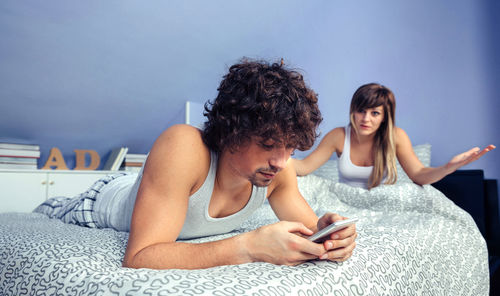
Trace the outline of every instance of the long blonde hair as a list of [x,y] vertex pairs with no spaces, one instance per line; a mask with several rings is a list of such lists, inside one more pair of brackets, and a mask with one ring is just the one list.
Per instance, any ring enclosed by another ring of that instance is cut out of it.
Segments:
[[369,189],[379,185],[386,174],[386,180],[385,184],[394,184],[397,180],[396,157],[395,130],[395,99],[394,95],[390,89],[382,85],[375,83],[371,83],[360,86],[355,92],[351,101],[350,110],[350,124],[356,135],[360,135],[354,123],[354,112],[363,110],[369,108],[374,108],[382,105],[384,112],[384,118],[375,135],[373,148],[374,154],[374,162],[373,169],[368,182]]

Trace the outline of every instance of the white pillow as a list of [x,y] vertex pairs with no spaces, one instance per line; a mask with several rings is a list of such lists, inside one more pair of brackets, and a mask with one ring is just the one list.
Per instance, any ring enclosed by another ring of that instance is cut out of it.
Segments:
[[331,180],[335,182],[339,182],[338,163],[338,159],[330,159],[320,167],[311,173],[311,174]]
[[[319,168],[313,172],[311,174],[331,180],[337,183],[339,179],[338,170],[338,159],[330,159],[324,164]],[[418,159],[426,166],[430,166],[431,160],[431,144],[421,144],[413,147],[415,153]],[[402,168],[398,161],[396,162],[398,177],[398,182],[411,182],[411,181]]]

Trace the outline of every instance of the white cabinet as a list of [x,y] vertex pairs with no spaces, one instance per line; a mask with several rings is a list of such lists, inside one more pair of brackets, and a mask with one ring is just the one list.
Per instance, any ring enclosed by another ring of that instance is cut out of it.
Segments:
[[107,171],[77,171],[21,170],[0,170],[0,212],[30,212],[37,206],[49,197],[58,196],[66,196],[71,197],[83,192],[89,188],[96,180],[103,176],[115,172]]
[[28,212],[32,210],[46,199],[46,194],[47,190],[45,184],[47,180],[46,173],[22,173],[15,171],[12,172],[0,171],[0,212],[9,212],[13,211],[18,212]]

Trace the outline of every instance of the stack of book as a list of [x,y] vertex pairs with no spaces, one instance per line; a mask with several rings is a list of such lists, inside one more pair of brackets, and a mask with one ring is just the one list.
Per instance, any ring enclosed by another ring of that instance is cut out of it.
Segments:
[[26,144],[4,143],[0,143],[0,169],[37,169],[37,163],[40,156],[40,147],[37,145]]
[[147,156],[147,154],[133,154],[129,153],[125,156],[125,160],[122,169],[126,171],[128,171],[139,172],[141,168],[146,160]]
[[127,153],[128,149],[128,147],[119,147],[112,149],[112,150],[104,166],[103,165],[103,170],[107,170],[116,171],[120,168]]

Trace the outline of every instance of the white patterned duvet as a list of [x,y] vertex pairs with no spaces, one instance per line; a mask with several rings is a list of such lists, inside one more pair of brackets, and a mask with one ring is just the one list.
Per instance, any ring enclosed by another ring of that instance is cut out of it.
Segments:
[[[63,223],[40,214],[0,213],[0,295],[488,295],[489,287],[488,256],[485,242],[469,214],[457,207],[437,190],[430,186],[419,186],[412,183],[402,182],[389,186],[380,186],[369,191],[351,187],[316,176],[299,177],[299,188],[319,216],[328,211],[337,212],[346,217],[359,217],[357,246],[352,257],[344,263],[313,261],[293,267],[259,263],[217,267],[199,270],[170,270],[132,269],[120,267],[129,234],[108,229],[93,229]],[[220,239],[277,221],[267,203],[237,230],[230,234],[192,240],[193,243]]]

